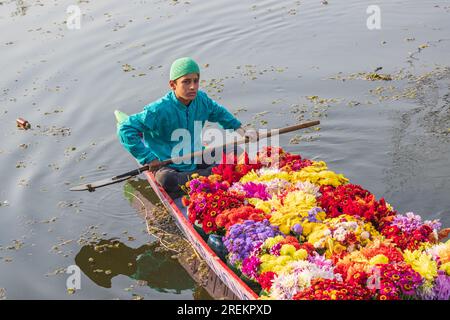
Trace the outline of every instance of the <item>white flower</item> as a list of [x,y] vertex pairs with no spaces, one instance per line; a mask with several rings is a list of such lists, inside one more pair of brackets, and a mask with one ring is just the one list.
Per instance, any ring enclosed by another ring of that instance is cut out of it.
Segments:
[[320,187],[314,184],[309,182],[310,181],[306,181],[304,182],[299,182],[294,186],[305,193],[310,194],[316,197],[316,198],[321,196],[320,191],[319,193]]
[[342,280],[340,276],[336,276],[333,271],[334,267],[324,266],[321,267],[311,262],[303,260],[290,262],[280,274],[273,279],[273,283],[270,294],[273,298],[280,299],[290,299],[297,293],[311,286],[312,280],[317,278]]
[[269,168],[264,167],[256,171],[259,176],[266,175],[270,175],[274,174],[274,175],[281,172],[282,171],[278,168],[269,167]]
[[370,237],[370,233],[367,231],[362,231],[360,235],[361,239],[366,240],[364,239],[369,239]]

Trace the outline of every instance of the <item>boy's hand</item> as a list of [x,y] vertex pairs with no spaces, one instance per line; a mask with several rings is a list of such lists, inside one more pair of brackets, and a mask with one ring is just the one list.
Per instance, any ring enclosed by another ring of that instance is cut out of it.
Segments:
[[249,141],[251,142],[255,142],[257,141],[259,136],[258,137],[258,133],[254,128],[250,128],[245,130],[245,136],[248,137]]
[[154,160],[146,165],[150,166],[149,167],[149,171],[151,171],[153,173],[157,171],[161,166],[161,162],[158,160]]

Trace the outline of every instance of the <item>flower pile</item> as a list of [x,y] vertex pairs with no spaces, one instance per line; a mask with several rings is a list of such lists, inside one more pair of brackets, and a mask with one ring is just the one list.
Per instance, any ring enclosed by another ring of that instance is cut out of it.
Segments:
[[227,161],[213,169],[213,174],[208,177],[196,177],[187,184],[188,194],[182,201],[188,208],[188,217],[193,224],[200,225],[206,233],[220,234],[227,252],[226,263],[263,299],[326,300],[394,300],[405,299],[450,300],[450,240],[444,243],[439,241],[448,234],[439,221],[423,221],[421,217],[411,212],[400,214],[382,198],[378,199],[375,195],[358,185],[352,183],[343,175],[330,171],[324,161],[314,161],[286,152],[280,148],[268,147],[259,152],[252,163],[246,154],[238,158],[228,155]]

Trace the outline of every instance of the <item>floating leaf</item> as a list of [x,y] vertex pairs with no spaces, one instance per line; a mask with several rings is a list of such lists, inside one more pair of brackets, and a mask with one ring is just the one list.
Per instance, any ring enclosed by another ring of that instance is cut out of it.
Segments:
[[368,80],[375,81],[377,80],[390,81],[392,80],[392,77],[390,75],[386,74],[381,74],[374,72],[372,73],[368,73],[365,78]]
[[122,68],[124,72],[129,72],[134,70],[136,69],[131,66],[132,65],[127,64],[123,64],[125,65],[122,65]]

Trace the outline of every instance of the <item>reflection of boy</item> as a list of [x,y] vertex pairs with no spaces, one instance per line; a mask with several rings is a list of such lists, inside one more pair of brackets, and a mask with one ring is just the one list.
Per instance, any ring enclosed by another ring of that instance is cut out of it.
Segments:
[[[195,172],[201,175],[207,175],[211,173],[212,166],[204,163],[197,165],[192,161],[187,163],[173,164],[159,168],[159,162],[172,158],[172,150],[178,145],[180,141],[172,141],[172,133],[178,129],[185,129],[189,132],[191,140],[189,144],[191,149],[187,152],[193,152],[201,150],[201,130],[194,130],[195,122],[200,123],[202,129],[206,121],[217,122],[225,129],[233,129],[238,131],[241,135],[248,136],[251,140],[255,140],[256,131],[245,131],[241,126],[241,122],[232,115],[227,109],[208,97],[206,93],[198,90],[199,86],[200,69],[195,61],[188,57],[175,60],[171,66],[169,86],[173,90],[160,99],[144,107],[142,112],[132,115],[117,129],[121,144],[142,164],[149,164],[153,169],[157,181],[172,195],[179,195],[180,191],[179,186],[185,184],[191,174]],[[142,131],[144,142],[139,135]],[[182,148],[180,156],[185,155]]]
[[114,240],[101,240],[97,243],[83,246],[75,258],[75,262],[85,274],[87,276],[98,285],[107,288],[111,288],[111,279],[117,275],[121,274],[123,275],[132,276],[137,271],[136,261],[137,257],[152,248],[148,245],[143,245],[139,248],[133,249],[122,243]]

